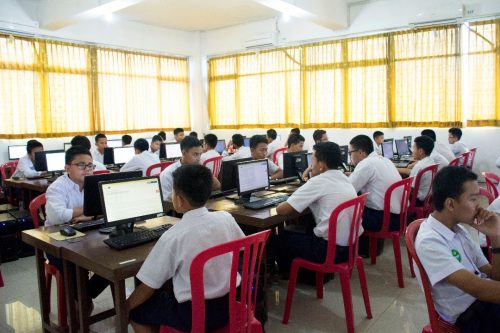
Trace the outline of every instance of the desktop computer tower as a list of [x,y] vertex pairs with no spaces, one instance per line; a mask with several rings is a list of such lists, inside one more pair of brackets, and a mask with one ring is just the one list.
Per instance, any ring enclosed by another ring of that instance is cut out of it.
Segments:
[[7,213],[1,213],[0,216],[0,262],[6,262],[16,260],[19,258],[18,254],[19,246],[19,242],[17,236],[17,228],[15,218],[11,215]]
[[34,229],[33,221],[29,211],[23,210],[17,210],[8,212],[15,218],[18,240],[18,257],[26,257],[34,255],[35,252],[33,247],[23,242],[21,238],[21,231],[25,230]]

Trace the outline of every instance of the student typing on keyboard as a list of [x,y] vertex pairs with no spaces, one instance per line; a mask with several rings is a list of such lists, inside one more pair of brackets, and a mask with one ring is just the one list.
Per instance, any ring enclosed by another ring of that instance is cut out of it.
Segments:
[[[181,331],[191,331],[191,296],[189,270],[193,258],[202,251],[219,244],[243,237],[243,233],[232,216],[226,212],[209,212],[204,206],[211,193],[213,176],[209,169],[200,165],[183,165],[173,172],[173,183],[172,200],[175,211],[183,214],[183,218],[162,235],[146,259],[136,277],[142,282],[127,300],[131,324],[136,332],[158,331],[160,325],[165,324]],[[226,277],[231,265],[231,257],[225,256],[208,262],[205,268],[205,287],[207,331],[226,325],[228,318],[228,300],[229,282]],[[162,290],[162,286],[171,278],[173,283],[173,293]]]
[[[251,156],[253,160],[265,159],[267,155],[268,145],[267,140],[265,135],[253,135],[250,140],[250,146]],[[278,179],[283,178],[283,171],[280,167],[273,163],[270,159],[268,162],[268,169],[269,175],[271,179]]]
[[[282,233],[272,242],[270,251],[275,254],[280,272],[285,275],[289,272],[292,260],[297,257],[316,262],[324,262],[327,251],[329,218],[334,208],[340,204],[357,196],[356,192],[346,176],[341,171],[337,170],[342,164],[340,149],[336,143],[330,142],[320,142],[315,145],[311,168],[312,178],[306,183],[295,191],[286,202],[279,204],[276,210],[279,215],[291,215],[300,213],[308,207],[313,214],[315,225],[313,230],[305,233],[296,233],[289,231]],[[347,261],[348,251],[348,238],[350,227],[351,217],[343,215],[337,223],[336,255],[335,262]]]

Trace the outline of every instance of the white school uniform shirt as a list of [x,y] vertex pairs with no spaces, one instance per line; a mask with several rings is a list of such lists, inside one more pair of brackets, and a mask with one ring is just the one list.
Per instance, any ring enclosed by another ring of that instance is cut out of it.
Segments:
[[138,171],[138,170],[142,171],[143,176],[146,176],[146,171],[148,167],[156,163],[161,162],[158,156],[148,151],[144,151],[139,154],[134,155],[131,160],[130,160],[122,166],[120,170],[121,172],[130,171]]
[[228,154],[227,151],[224,151],[223,154],[223,161],[231,160],[235,160],[240,159],[251,157],[251,152],[249,147],[241,146],[243,147],[238,148],[238,149],[235,153],[231,155],[226,155]]
[[172,175],[175,170],[182,166],[180,160],[170,165],[160,173],[160,179],[161,187],[163,198],[164,201],[168,201],[171,202],[172,200],[173,183],[173,179]]
[[[210,149],[201,155],[200,160],[200,162],[203,166],[203,163],[207,160],[215,157],[219,157],[220,155],[218,152],[213,149]],[[206,167],[213,171],[213,169],[214,163],[209,163]]]
[[[416,177],[419,171],[431,165],[435,164],[434,160],[429,156],[419,160],[411,170],[410,177],[413,177],[412,186],[415,187]],[[431,173],[428,172],[422,176],[420,182],[419,190],[417,196],[419,200],[423,201],[427,195],[430,189],[431,185]]]
[[49,186],[46,192],[46,213],[47,217],[45,225],[56,225],[69,222],[72,218],[74,208],[82,208],[83,204],[84,192],[80,190],[79,186],[68,177],[67,173],[61,176]]
[[[287,201],[296,211],[301,212],[309,207],[315,219],[316,227],[312,230],[316,236],[328,240],[329,220],[332,211],[340,204],[357,196],[356,192],[349,180],[340,170],[328,170],[312,178],[293,193]],[[349,242],[349,236],[352,213],[347,215],[345,211],[339,217],[337,224],[336,244],[343,246],[347,246]],[[363,230],[360,224],[360,235]]]
[[455,156],[451,149],[450,145],[447,143],[440,142],[436,141],[434,147],[433,151],[435,151],[442,155],[444,158],[448,160],[448,162],[453,161],[451,160],[455,159]]
[[103,160],[104,154],[101,154],[96,148],[92,150],[91,153],[93,160],[96,161],[100,162],[102,165],[104,162]]
[[468,149],[462,142],[458,141],[450,145],[450,147],[455,156],[456,157],[468,151]]
[[[477,275],[482,278],[486,278],[485,274],[480,273],[479,268],[489,263],[488,262],[478,244],[474,243],[470,237],[469,233],[460,225],[455,225],[452,230],[450,229],[430,215],[421,225],[415,241],[415,246],[417,254],[425,270],[430,282],[434,303],[436,310],[443,319],[451,323],[455,323],[456,319],[476,300],[473,296],[454,286],[446,282],[445,278],[458,270],[465,269]],[[421,278],[417,275],[420,283]]]
[[102,163],[98,161],[94,160],[93,161],[94,166],[95,164],[95,169],[93,170],[107,170],[106,166]]
[[499,167],[500,169],[500,156],[496,159],[495,164],[498,169]]
[[25,155],[18,160],[18,163],[15,171],[12,176],[15,176],[20,178],[33,177],[39,176],[43,173],[39,171],[36,171],[34,165],[29,156],[30,155]]
[[[234,219],[229,213],[223,211],[209,212],[206,207],[202,207],[184,213],[183,218],[161,236],[149,254],[137,275],[138,279],[150,288],[159,289],[167,280],[172,279],[175,298],[179,303],[191,300],[190,276],[189,271],[193,258],[204,250],[219,244],[244,237],[243,233]],[[209,260],[204,267],[204,289],[206,299],[213,299],[223,296],[229,292],[229,274],[231,267],[231,253]]]
[[268,172],[269,176],[271,176],[275,173],[281,168],[273,162],[268,159]]
[[268,158],[272,158],[273,154],[275,151],[276,150],[283,147],[283,145],[277,139],[268,144],[267,156]]
[[383,155],[382,147],[381,143],[380,145],[374,142],[373,144],[374,150],[378,155]]
[[449,161],[434,148],[430,156],[431,159],[433,160],[434,164],[438,164],[438,171],[442,169],[444,167],[449,165]]
[[500,214],[500,196],[499,196],[489,205],[488,210],[494,212],[498,214]]
[[[376,210],[384,210],[384,196],[387,188],[396,182],[402,179],[398,171],[394,165],[390,160],[379,155],[375,152],[373,152],[361,161],[356,166],[353,172],[349,177],[350,182],[354,187],[356,191],[364,193],[369,192],[366,203],[366,207]],[[391,197],[390,208],[391,213],[399,214],[402,194],[401,188],[394,191]]]

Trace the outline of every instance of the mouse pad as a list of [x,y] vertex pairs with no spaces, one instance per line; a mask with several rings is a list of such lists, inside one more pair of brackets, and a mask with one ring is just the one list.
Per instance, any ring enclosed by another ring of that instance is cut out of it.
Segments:
[[65,236],[61,235],[59,231],[57,232],[52,233],[48,234],[49,237],[55,240],[61,241],[64,240],[72,239],[80,237],[85,236],[85,234],[76,230],[75,229],[76,234],[73,236]]

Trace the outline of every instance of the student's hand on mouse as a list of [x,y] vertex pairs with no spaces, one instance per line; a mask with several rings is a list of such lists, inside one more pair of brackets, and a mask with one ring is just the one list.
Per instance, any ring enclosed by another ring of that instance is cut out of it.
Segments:
[[494,212],[489,211],[483,208],[479,207],[474,223],[470,225],[487,236],[492,237],[500,237],[500,215]]

